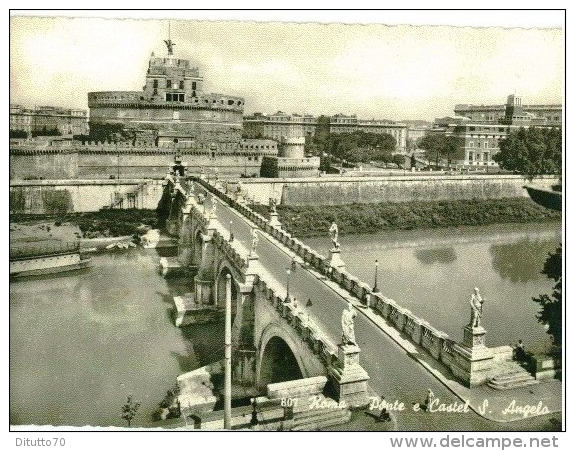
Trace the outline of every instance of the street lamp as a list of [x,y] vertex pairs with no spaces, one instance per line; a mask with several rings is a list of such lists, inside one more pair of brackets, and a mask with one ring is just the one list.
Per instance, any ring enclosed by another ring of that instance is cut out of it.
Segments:
[[284,302],[287,303],[291,302],[290,301],[289,288],[289,283],[291,271],[288,267],[288,269],[286,269],[287,280],[286,289],[286,297]]
[[233,222],[231,219],[229,222],[230,228],[229,226],[229,231],[230,235],[229,240],[231,243],[234,239],[234,236],[232,230],[232,226]]
[[378,267],[379,265],[378,260],[375,260],[375,273],[374,282],[374,286],[372,291],[375,293],[379,292],[379,289],[377,285],[378,279]]

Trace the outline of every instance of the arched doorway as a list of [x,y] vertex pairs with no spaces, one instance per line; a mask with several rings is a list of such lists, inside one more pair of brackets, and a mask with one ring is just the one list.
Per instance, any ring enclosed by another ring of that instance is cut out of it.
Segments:
[[274,335],[267,343],[262,356],[260,371],[260,386],[266,386],[267,384],[281,382],[303,378],[303,376],[296,358],[289,346],[282,338]]

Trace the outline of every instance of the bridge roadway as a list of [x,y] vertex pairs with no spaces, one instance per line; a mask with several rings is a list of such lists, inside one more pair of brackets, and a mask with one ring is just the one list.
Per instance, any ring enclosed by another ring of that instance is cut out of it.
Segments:
[[[370,376],[369,386],[374,396],[383,395],[389,403],[397,401],[404,403],[406,411],[396,413],[398,431],[445,431],[454,430],[477,431],[516,430],[544,430],[550,419],[545,417],[537,417],[510,423],[499,423],[487,420],[474,412],[464,413],[435,413],[413,412],[412,403],[424,401],[427,389],[431,388],[440,401],[447,404],[463,402],[430,373],[391,338],[357,309],[358,315],[355,321],[355,329],[356,339],[361,350],[360,363]],[[289,288],[290,296],[295,297],[300,307],[309,311],[311,317],[335,344],[340,343],[341,337],[341,314],[347,303],[345,299],[312,273],[298,264],[296,271],[290,274]],[[284,246],[262,231],[257,248],[260,262],[277,280],[286,283],[287,279],[286,269],[290,267],[293,254]],[[242,242],[247,248],[251,248],[251,221],[218,199],[217,216],[222,225],[229,225],[231,219],[234,239]],[[196,193],[203,191],[211,203],[214,196],[196,183]],[[308,298],[312,300],[312,307],[305,307]],[[345,262],[345,243],[342,248],[342,258]],[[326,232],[326,245],[329,239]]]

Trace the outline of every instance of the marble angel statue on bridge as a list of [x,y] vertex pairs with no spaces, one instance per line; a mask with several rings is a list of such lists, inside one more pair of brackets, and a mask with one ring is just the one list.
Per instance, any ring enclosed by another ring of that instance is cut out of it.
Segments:
[[251,232],[252,241],[251,246],[251,254],[256,254],[256,250],[259,240],[257,229],[253,228]]
[[480,320],[482,315],[483,305],[485,301],[481,296],[477,287],[476,287],[471,297],[470,303],[471,307],[471,312],[470,327],[480,327]]
[[330,237],[332,242],[333,248],[334,249],[339,251],[340,245],[338,241],[338,228],[337,223],[333,222],[329,229]]
[[354,320],[357,315],[357,313],[352,303],[350,301],[348,304],[348,308],[343,311],[341,320],[342,328],[342,345],[356,345],[355,333],[354,328]]

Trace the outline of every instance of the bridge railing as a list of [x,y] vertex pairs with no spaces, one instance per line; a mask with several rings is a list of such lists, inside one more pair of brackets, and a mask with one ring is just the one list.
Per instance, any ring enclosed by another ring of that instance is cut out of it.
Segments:
[[[237,210],[263,230],[270,234],[289,248],[304,260],[306,264],[324,274],[365,304],[369,298],[369,306],[384,318],[397,330],[404,333],[413,343],[423,348],[436,360],[450,367],[453,361],[453,346],[456,342],[449,338],[448,334],[433,327],[425,320],[418,317],[409,310],[402,307],[393,300],[380,293],[374,293],[369,285],[346,271],[331,266],[328,259],[311,248],[279,227],[271,226],[266,218],[205,181],[200,179],[195,180],[205,188],[226,203]],[[327,362],[333,357],[334,345],[313,334],[311,330],[305,333],[316,338],[312,339],[314,352],[319,355],[327,354],[322,358]]]

